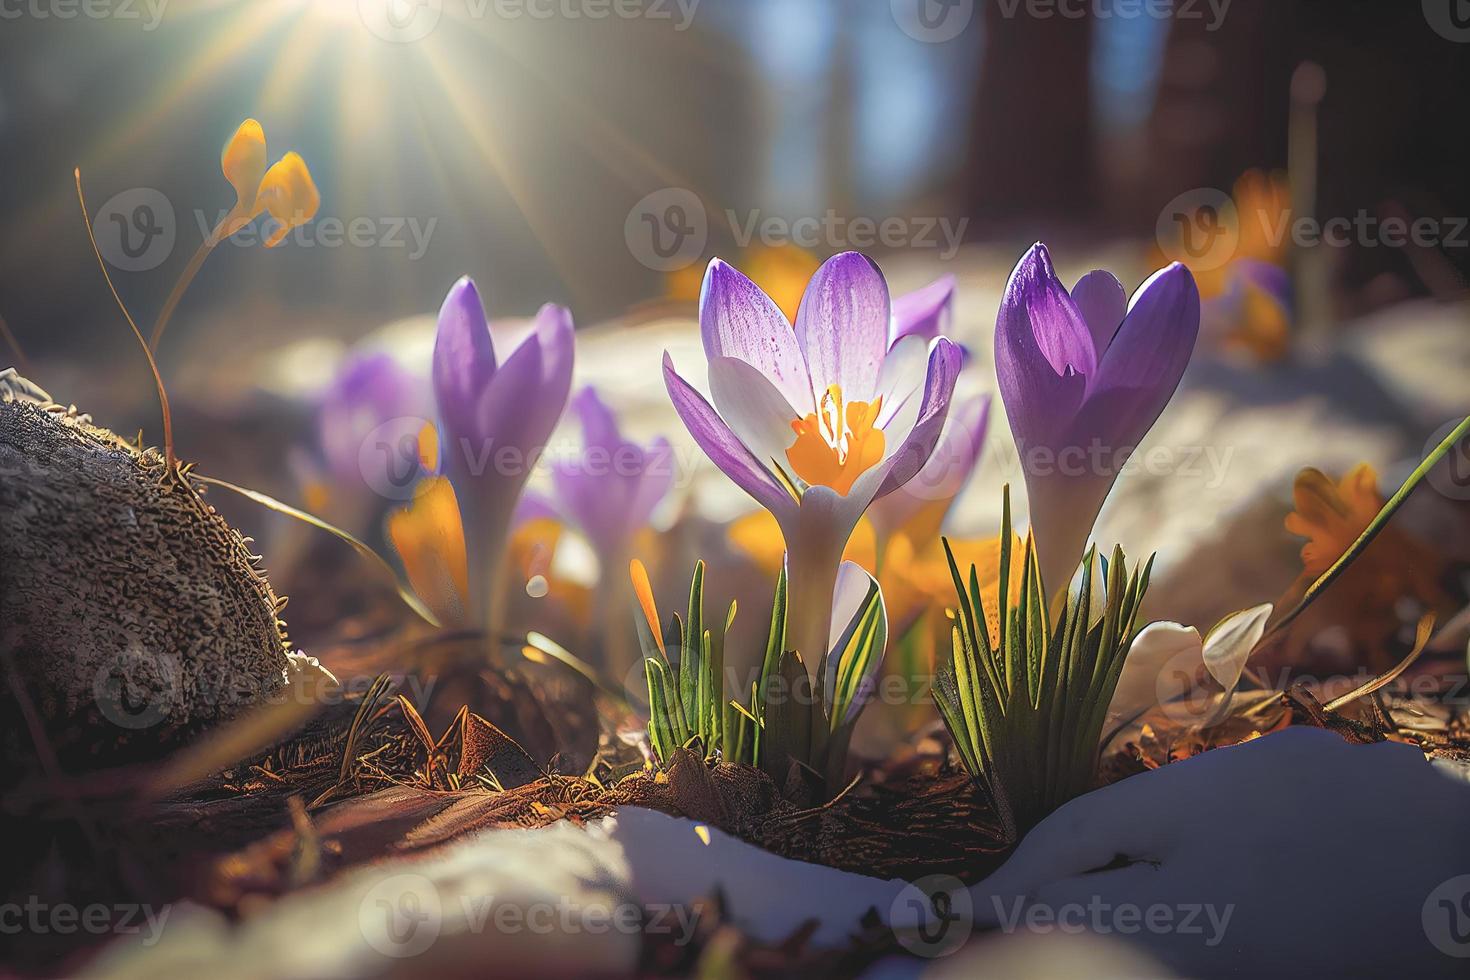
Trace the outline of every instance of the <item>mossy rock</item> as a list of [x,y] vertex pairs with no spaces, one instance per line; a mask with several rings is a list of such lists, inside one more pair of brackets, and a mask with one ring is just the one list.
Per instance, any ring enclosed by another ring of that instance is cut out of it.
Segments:
[[0,666],[9,682],[0,686],[6,747],[33,757],[34,717],[66,767],[152,756],[285,686],[290,658],[278,601],[244,538],[205,501],[201,487],[183,471],[171,471],[161,453],[131,445],[76,410],[55,404],[46,393],[11,371],[0,372]]

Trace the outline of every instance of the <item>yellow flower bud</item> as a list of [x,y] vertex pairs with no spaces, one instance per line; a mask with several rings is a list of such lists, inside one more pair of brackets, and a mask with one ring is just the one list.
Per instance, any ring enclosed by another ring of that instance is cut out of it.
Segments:
[[264,243],[268,247],[277,246],[294,228],[309,222],[316,214],[320,205],[320,196],[304,160],[298,153],[291,151],[268,170],[260,184],[257,202],[258,208],[269,212],[279,226]]
[[223,174],[237,192],[237,202],[222,227],[222,237],[228,237],[249,222],[257,212],[256,205],[257,195],[266,171],[267,146],[263,129],[257,120],[249,118],[242,122],[223,150],[221,160]]

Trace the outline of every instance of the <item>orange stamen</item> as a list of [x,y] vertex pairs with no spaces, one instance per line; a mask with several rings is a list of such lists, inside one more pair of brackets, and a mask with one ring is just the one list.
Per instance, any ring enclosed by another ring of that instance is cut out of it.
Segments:
[[787,457],[795,473],[808,484],[827,486],[844,496],[848,494],[857,478],[882,460],[885,446],[884,432],[874,427],[882,406],[882,396],[871,402],[852,401],[845,404],[840,386],[829,385],[816,412],[791,422],[798,439],[787,451]]

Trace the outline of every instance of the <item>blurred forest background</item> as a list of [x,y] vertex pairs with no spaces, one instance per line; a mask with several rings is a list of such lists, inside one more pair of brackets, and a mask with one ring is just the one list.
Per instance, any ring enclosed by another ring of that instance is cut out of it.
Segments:
[[[1071,3],[1075,17],[1016,15],[1014,4],[960,1],[970,19],[954,38],[929,44],[905,31],[887,0],[701,0],[687,21],[672,0],[657,5],[668,17],[453,17],[449,0],[438,28],[417,43],[388,43],[365,29],[356,0],[135,0],[135,17],[36,16],[13,4],[0,28],[0,315],[32,357],[104,366],[132,356],[88,249],[72,188],[72,167],[82,166],[92,207],[137,186],[161,190],[176,210],[178,245],[157,269],[117,275],[120,290],[147,321],[213,218],[234,201],[218,170],[219,147],[242,117],[261,118],[275,157],[296,148],[310,163],[323,196],[322,215],[429,230],[421,250],[404,230],[405,247],[228,248],[211,260],[180,313],[182,330],[214,351],[311,330],[351,339],[398,317],[432,311],[455,276],[470,272],[486,285],[493,314],[526,313],[547,299],[570,303],[581,325],[605,320],[664,292],[664,277],[631,255],[623,231],[631,207],[660,187],[692,188],[712,209],[764,215],[968,218],[966,241],[1020,247],[1037,238],[1093,244],[1152,241],[1161,206],[1190,188],[1228,188],[1244,170],[1286,168],[1292,142],[1293,76],[1304,62],[1321,66],[1295,96],[1319,103],[1319,215],[1470,215],[1470,46],[1436,31],[1420,2],[1234,0],[1217,20],[1209,3],[1191,3],[1195,17],[1127,16],[1133,0]],[[1339,313],[1353,313],[1411,295],[1460,292],[1470,261],[1465,245],[1435,249],[1346,247],[1331,264]],[[712,221],[705,256],[734,251],[728,222]]]

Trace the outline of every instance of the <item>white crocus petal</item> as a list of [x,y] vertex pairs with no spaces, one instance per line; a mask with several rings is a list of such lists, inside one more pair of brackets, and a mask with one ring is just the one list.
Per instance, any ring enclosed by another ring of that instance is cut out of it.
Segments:
[[840,567],[833,600],[833,614],[827,650],[835,649],[843,634],[861,609],[872,583],[872,577],[856,563],[845,560]]
[[1128,652],[1109,709],[1103,732],[1105,738],[1120,724],[1128,722],[1158,703],[1161,689],[1169,689],[1160,679],[1167,667],[1171,677],[1176,670],[1193,677],[1203,662],[1203,643],[1198,630],[1171,622],[1155,622],[1144,628],[1135,639]]
[[915,424],[922,399],[928,364],[928,343],[918,336],[907,336],[899,340],[889,351],[880,370],[874,392],[884,400],[877,422],[877,427],[886,431],[891,427],[901,440]]
[[800,414],[757,368],[737,358],[719,357],[709,362],[709,379],[713,404],[725,422],[763,464],[779,466],[791,477],[786,452],[797,439],[791,423],[809,412]]
[[891,468],[891,459],[885,459],[862,473],[854,482],[847,495],[841,498],[838,508],[842,515],[844,521],[850,521],[850,526],[855,527],[873,501],[883,481]]
[[1267,621],[1274,610],[1273,604],[1267,603],[1252,608],[1236,612],[1224,618],[1212,629],[1204,640],[1202,654],[1205,666],[1227,694],[1233,692],[1238,685],[1247,660],[1264,633]]

